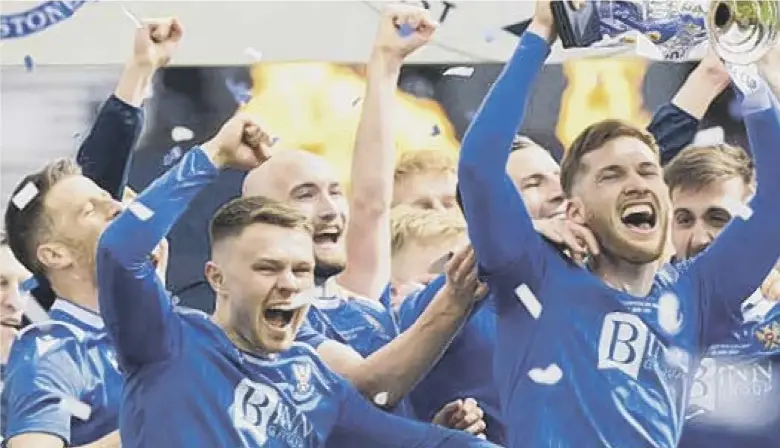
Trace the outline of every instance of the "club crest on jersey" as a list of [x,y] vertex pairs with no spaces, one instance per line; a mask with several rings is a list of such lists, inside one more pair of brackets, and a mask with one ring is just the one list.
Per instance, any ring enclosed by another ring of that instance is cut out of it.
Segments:
[[85,0],[67,0],[63,1],[49,1],[43,2],[34,7],[23,11],[10,14],[4,14],[0,15],[0,39],[11,39],[23,37],[42,31],[48,28],[72,17],[86,2]]
[[771,350],[780,347],[780,324],[773,322],[758,329],[755,333],[756,338],[763,344],[766,349]]
[[295,387],[296,394],[305,395],[309,394],[312,388],[310,383],[311,377],[311,365],[307,364],[293,364],[293,373],[295,377],[296,381],[296,389]]

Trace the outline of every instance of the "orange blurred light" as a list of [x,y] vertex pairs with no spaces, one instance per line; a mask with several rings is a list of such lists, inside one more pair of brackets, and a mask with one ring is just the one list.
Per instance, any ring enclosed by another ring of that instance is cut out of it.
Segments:
[[[282,148],[300,148],[323,155],[337,169],[342,181],[348,184],[352,152],[365,90],[365,77],[350,67],[324,62],[305,62],[301,63],[264,63],[253,66],[251,72],[253,81],[252,98],[244,107],[245,111],[258,116],[273,135],[280,138],[278,146]],[[395,118],[397,154],[426,149],[458,150],[459,146],[453,127],[440,105],[435,101],[417,98],[399,91]]]
[[652,117],[643,107],[642,85],[647,68],[647,61],[637,58],[616,58],[614,59],[581,59],[564,62],[563,70],[568,83],[562,96],[560,113],[556,131],[559,139],[565,148],[569,147],[578,134],[591,124],[607,119],[620,119],[641,128],[647,127]]

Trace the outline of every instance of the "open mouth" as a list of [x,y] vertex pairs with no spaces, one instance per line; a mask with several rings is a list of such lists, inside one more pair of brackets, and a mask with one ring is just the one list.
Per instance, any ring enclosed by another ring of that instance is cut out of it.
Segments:
[[314,235],[313,240],[315,244],[320,245],[335,245],[339,240],[341,236],[342,232],[339,228],[333,227],[329,227],[318,230]]
[[283,329],[290,325],[295,315],[296,310],[291,310],[280,308],[269,308],[264,311],[264,317],[267,322],[272,326],[281,329]]
[[646,232],[654,230],[657,224],[657,215],[654,206],[650,203],[642,203],[640,204],[632,204],[625,207],[621,214],[621,221],[631,230],[642,232]]

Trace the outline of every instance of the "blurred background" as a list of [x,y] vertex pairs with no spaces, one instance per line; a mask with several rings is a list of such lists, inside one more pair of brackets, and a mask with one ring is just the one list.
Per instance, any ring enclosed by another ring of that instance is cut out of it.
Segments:
[[[138,191],[178,160],[189,147],[211,136],[242,102],[265,122],[282,147],[298,147],[321,153],[335,164],[346,181],[364,87],[364,61],[368,58],[381,2],[160,2],[124,2],[124,6],[138,17],[178,15],[185,26],[185,39],[173,66],[158,72],[146,104],[146,124],[130,174],[131,186]],[[9,193],[23,175],[42,166],[53,157],[74,155],[98,108],[112,90],[131,49],[133,25],[118,2],[3,2],[0,51],[0,206],[5,208]],[[438,148],[457,152],[459,141],[518,38],[503,29],[530,17],[533,3],[521,2],[424,2],[441,24],[435,44],[416,55],[401,73],[397,139],[399,152]],[[557,49],[536,82],[523,132],[559,156],[580,130],[604,118],[620,118],[641,126],[648,123],[656,107],[670,100],[695,64],[650,63],[625,51],[620,57],[602,58],[603,50],[567,52]],[[170,286],[174,292],[184,292],[202,281],[202,266],[206,256],[206,225],[216,206],[238,194],[241,179],[237,173],[227,173],[199,197],[171,235]],[[723,93],[701,125],[704,130],[717,121],[733,143],[742,143],[744,133],[730,93]],[[211,305],[187,303],[206,310]]]

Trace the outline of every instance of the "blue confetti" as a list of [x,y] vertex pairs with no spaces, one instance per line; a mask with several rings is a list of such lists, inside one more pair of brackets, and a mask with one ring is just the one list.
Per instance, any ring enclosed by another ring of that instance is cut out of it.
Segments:
[[34,61],[30,55],[26,55],[24,58],[24,63],[25,67],[28,72],[32,72],[34,68]]
[[252,95],[248,85],[243,82],[237,82],[233,80],[228,78],[226,81],[226,86],[233,96],[237,103],[242,104],[246,104],[252,99]]
[[495,39],[495,37],[492,32],[487,32],[484,34],[484,38],[485,42],[490,43],[494,41]]
[[18,290],[23,293],[28,293],[35,289],[39,286],[39,284],[37,280],[34,276],[27,279],[20,284]]
[[398,34],[402,37],[408,37],[413,34],[415,30],[412,26],[407,23],[401,24],[398,30]]
[[272,146],[276,144],[280,139],[279,137],[275,137],[271,139],[270,144]]
[[183,151],[181,147],[176,146],[170,150],[163,158],[163,166],[169,166],[173,165],[176,161],[182,157]]
[[437,136],[441,134],[441,131],[438,125],[434,125],[432,131],[432,136]]

